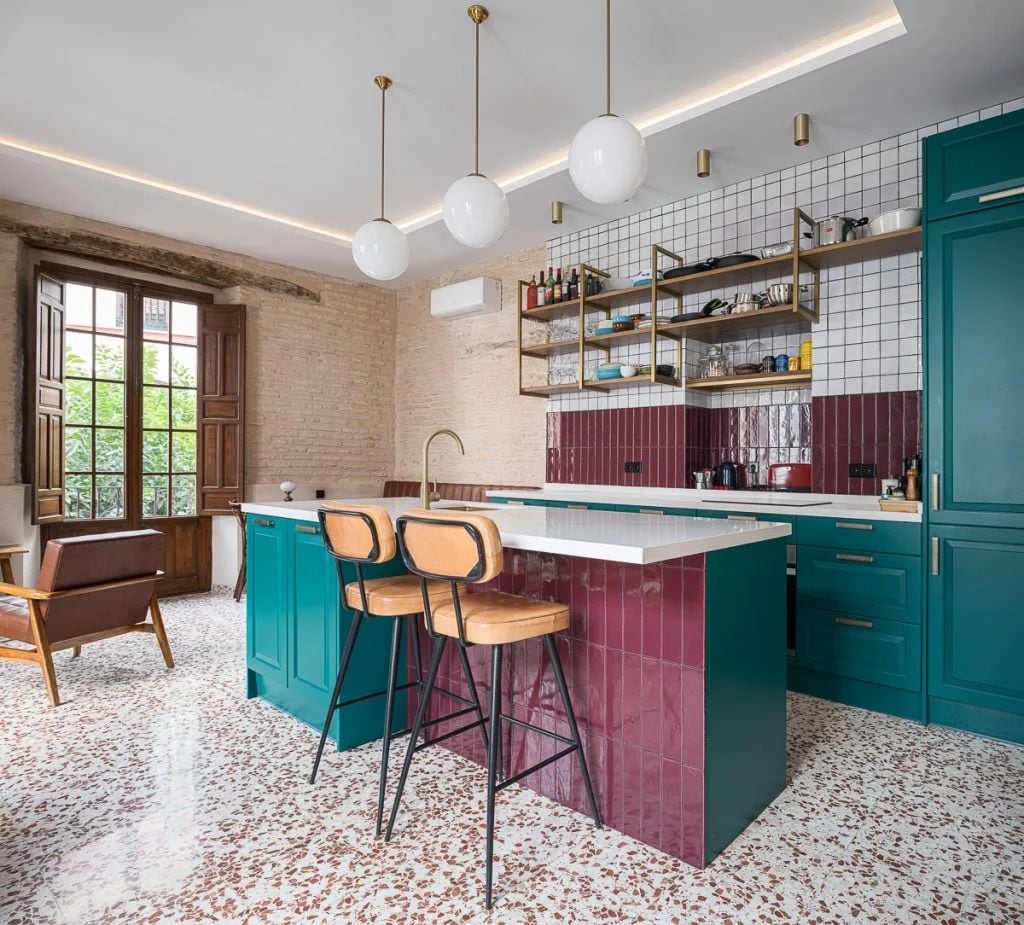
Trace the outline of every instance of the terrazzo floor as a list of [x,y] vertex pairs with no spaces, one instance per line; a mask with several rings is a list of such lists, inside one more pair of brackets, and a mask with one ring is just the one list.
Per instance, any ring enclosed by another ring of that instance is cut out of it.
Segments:
[[612,830],[596,831],[586,818],[525,789],[511,788],[499,797],[496,908],[488,914],[482,908],[483,779],[479,768],[442,749],[429,749],[412,776],[394,840],[388,846],[372,836],[379,751],[373,744],[342,755],[328,751],[317,785],[307,783],[316,734],[261,702],[244,700],[244,609],[223,593],[167,600],[162,607],[178,667],[166,673],[152,636],[127,636],[86,647],[81,658],[55,657],[64,706],[50,710],[35,666],[0,664],[0,922],[10,925],[57,923],[502,923],[632,922],[655,923],[1024,923],[1024,749],[793,695],[790,701],[790,786],[761,817],[706,870],[700,873]]

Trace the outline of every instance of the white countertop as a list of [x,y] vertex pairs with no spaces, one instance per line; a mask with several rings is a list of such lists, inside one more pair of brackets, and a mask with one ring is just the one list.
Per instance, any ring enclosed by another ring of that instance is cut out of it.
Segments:
[[[472,507],[493,520],[499,528],[503,547],[636,564],[654,563],[789,536],[793,528],[788,524],[688,517],[653,517],[626,513],[538,507],[515,507],[471,503]],[[243,503],[242,510],[247,514],[268,518],[281,518],[316,522],[318,509],[325,501]],[[393,519],[401,514],[419,508],[419,500],[414,498],[344,499],[350,503],[379,505],[387,510]],[[431,506],[439,511],[464,505],[460,501],[439,501]]]
[[917,513],[887,512],[880,510],[877,497],[872,496],[769,492],[624,487],[593,485],[572,485],[547,483],[542,490],[495,490],[487,493],[493,497],[558,501],[573,503],[596,503],[685,508],[693,508],[697,513],[723,511],[825,517],[918,523],[922,520],[919,502]]

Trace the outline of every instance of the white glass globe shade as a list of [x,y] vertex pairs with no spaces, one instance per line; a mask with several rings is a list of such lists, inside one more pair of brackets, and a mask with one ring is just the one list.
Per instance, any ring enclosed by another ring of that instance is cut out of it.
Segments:
[[507,229],[510,221],[509,207],[504,191],[495,183],[486,177],[478,175],[468,175],[457,180],[448,189],[444,197],[443,208],[444,221],[449,231],[455,239],[466,246],[478,248],[486,247],[496,242]]
[[569,153],[569,171],[577,190],[589,201],[600,204],[614,204],[624,202],[634,195],[644,181],[647,170],[647,154],[644,138],[630,122],[613,115],[602,115],[586,123],[575,135]]
[[401,276],[409,265],[409,246],[405,234],[393,224],[383,219],[376,219],[363,224],[353,237],[352,246],[354,260],[361,271],[369,277],[379,280],[390,280]]

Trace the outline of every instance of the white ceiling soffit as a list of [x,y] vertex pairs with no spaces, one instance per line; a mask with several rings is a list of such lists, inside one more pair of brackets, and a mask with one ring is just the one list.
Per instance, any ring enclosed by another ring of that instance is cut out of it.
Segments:
[[[511,192],[512,226],[497,246],[478,252],[456,245],[439,220],[437,205],[446,186],[468,169],[472,150],[472,31],[463,0],[338,5],[334,0],[270,3],[256,20],[244,0],[180,0],[169,20],[164,6],[113,0],[71,7],[58,0],[4,0],[0,19],[0,196],[359,280],[346,245],[356,227],[377,214],[379,99],[371,77],[384,71],[397,79],[388,106],[388,215],[412,233],[412,266],[395,286],[540,243],[544,239],[1022,94],[1018,39],[1024,28],[1024,5],[1017,0],[988,0],[982,8],[954,0],[878,0],[826,5],[813,0],[743,1],[699,5],[663,0],[613,4],[613,110],[637,123],[648,138],[650,165],[647,183],[630,203],[604,208],[580,200],[565,171],[565,153],[576,128],[603,108],[603,5],[596,0],[493,2],[482,40],[481,167]],[[805,149],[791,145],[790,120],[797,110],[812,114],[812,141]],[[692,160],[697,147],[713,149],[712,179],[696,181]],[[548,204],[555,198],[567,201],[565,225],[550,226]]]

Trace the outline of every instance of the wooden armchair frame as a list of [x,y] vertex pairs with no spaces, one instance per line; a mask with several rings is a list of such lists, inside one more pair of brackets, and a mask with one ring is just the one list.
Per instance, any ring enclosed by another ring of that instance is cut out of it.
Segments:
[[[14,596],[27,601],[29,622],[35,645],[35,649],[23,649],[0,645],[0,659],[35,662],[40,666],[51,705],[56,707],[60,703],[51,653],[71,648],[74,656],[78,656],[82,645],[103,639],[136,632],[155,633],[166,667],[173,668],[174,664],[158,603],[155,588],[148,603],[151,622],[137,623],[88,634],[51,644],[46,634],[46,622],[39,607],[41,602],[86,595],[100,591],[130,586],[154,581],[154,575],[59,591],[48,592],[0,581],[0,596]],[[163,572],[157,572],[156,577],[162,576]]]

